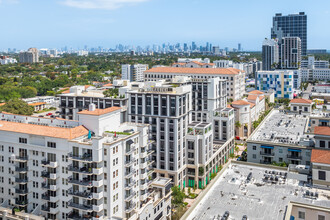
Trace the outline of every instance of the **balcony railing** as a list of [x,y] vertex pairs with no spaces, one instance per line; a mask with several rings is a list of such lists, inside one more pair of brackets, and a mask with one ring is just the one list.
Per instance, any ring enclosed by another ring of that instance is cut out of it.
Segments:
[[27,206],[28,205],[28,201],[26,200],[24,200],[16,199],[15,202],[16,205],[21,206]]
[[15,169],[16,172],[27,172],[28,170],[28,168],[26,167],[20,167],[16,166]]
[[91,171],[93,171],[92,168],[82,167],[83,168],[76,167],[72,165],[69,165],[68,168],[69,171],[81,173],[90,174],[94,173]]
[[136,192],[130,194],[126,196],[125,197],[125,201],[130,201],[136,194]]
[[92,186],[92,180],[86,179],[81,180],[77,179],[73,179],[72,177],[69,177],[69,181],[68,182],[73,184],[87,186]]
[[92,194],[91,192],[87,192],[73,191],[73,190],[71,187],[68,192],[69,195],[72,195],[85,198],[92,198]]
[[287,158],[297,160],[302,160],[302,156],[294,155],[287,155]]
[[91,211],[93,210],[93,206],[91,205],[86,204],[82,204],[74,203],[71,199],[68,203],[68,206],[74,208],[81,209],[79,210]]
[[15,182],[20,183],[27,183],[28,181],[28,179],[26,178],[15,178]]
[[20,194],[28,194],[28,190],[26,189],[15,189],[15,193]]
[[93,158],[91,154],[84,153],[83,155],[74,155],[73,153],[69,153],[69,159],[76,160],[91,162],[93,161]]
[[274,156],[274,153],[272,152],[268,152],[260,151],[260,155],[267,156]]
[[20,161],[27,162],[28,160],[28,156],[18,155],[20,156],[15,156],[14,160],[16,161]]

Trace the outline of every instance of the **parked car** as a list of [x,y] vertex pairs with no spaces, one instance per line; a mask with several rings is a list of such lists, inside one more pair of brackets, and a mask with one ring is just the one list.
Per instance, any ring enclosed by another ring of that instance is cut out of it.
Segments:
[[60,114],[60,111],[57,111],[54,113],[59,114]]
[[50,116],[54,114],[51,113],[47,113],[46,116]]
[[225,212],[221,220],[227,220],[229,216],[229,211],[225,211]]
[[248,220],[247,215],[243,215],[242,220]]
[[45,117],[43,115],[39,115],[38,117]]

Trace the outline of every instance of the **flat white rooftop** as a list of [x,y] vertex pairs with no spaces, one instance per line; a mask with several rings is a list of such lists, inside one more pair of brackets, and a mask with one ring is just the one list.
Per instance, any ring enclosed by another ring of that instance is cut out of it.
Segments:
[[[327,196],[329,196],[329,191],[325,191],[313,189],[301,185],[297,182],[292,180],[287,180],[281,184],[277,183],[275,184],[263,182],[263,178],[266,170],[285,173],[285,171],[248,165],[235,164],[231,164],[227,169],[220,177],[201,201],[188,217],[187,220],[213,220],[215,216],[222,216],[227,210],[230,213],[229,220],[241,220],[243,215],[247,215],[248,219],[257,220],[277,220],[284,219],[285,212],[289,201],[299,202],[327,207],[330,207],[330,201]],[[305,198],[306,190],[319,193],[318,199]],[[247,183],[246,180],[249,173],[252,173],[251,181]]]
[[265,141],[275,143],[283,143],[295,145],[302,145],[298,142],[300,142],[302,138],[306,138],[308,136],[304,135],[305,127],[308,121],[308,117],[304,115],[292,114],[288,114],[282,111],[278,110],[273,110],[267,118],[249,139],[255,141]]

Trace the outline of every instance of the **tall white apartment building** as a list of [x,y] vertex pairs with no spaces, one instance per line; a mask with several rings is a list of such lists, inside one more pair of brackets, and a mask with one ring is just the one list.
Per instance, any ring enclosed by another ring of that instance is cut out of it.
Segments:
[[173,78],[176,76],[187,76],[191,78],[204,79],[214,78],[218,77],[221,79],[227,79],[227,97],[235,100],[240,99],[243,95],[245,91],[245,72],[241,70],[232,68],[193,68],[171,67],[156,67],[148,70],[144,72],[145,76],[145,81],[156,81],[160,79],[168,79]]
[[152,172],[150,168],[152,164],[150,144],[147,125],[120,122],[120,107],[113,107],[102,109],[96,109],[94,104],[90,104],[89,109],[79,112],[79,121],[39,118],[4,113],[0,113],[0,131],[2,138],[0,142],[0,171],[0,201],[1,207],[9,210],[14,208],[50,219],[139,219],[142,214],[148,216],[152,219],[166,219],[170,214],[170,192],[169,179],[157,179],[156,186],[151,182],[149,177]]
[[299,69],[301,64],[301,39],[298,37],[283,37],[281,41],[281,61],[280,59],[282,69]]
[[278,70],[274,71],[258,71],[256,75],[256,89],[261,91],[266,92],[272,88],[275,92],[275,97],[278,98],[287,98],[291,99],[293,98],[294,78],[294,71],[292,70]]
[[265,71],[276,69],[276,67],[279,63],[279,51],[278,40],[276,39],[266,39],[263,41],[262,50],[262,70],[267,70]]
[[176,185],[182,185],[185,174],[185,154],[184,137],[189,121],[191,106],[191,86],[187,85],[179,87],[174,87],[167,85],[160,81],[154,82],[137,83],[131,84],[131,88],[128,92],[129,102],[129,109],[128,114],[130,122],[143,123],[150,124],[152,139],[156,142],[153,144],[156,151],[154,155],[155,165],[155,171],[159,174],[171,178]]
[[[171,178],[175,185],[184,186],[191,186],[192,182],[188,180],[194,179],[194,184],[201,180],[199,187],[201,188],[208,184],[209,180],[204,179],[220,166],[224,164],[230,153],[233,153],[234,139],[234,113],[233,109],[225,108],[226,104],[226,91],[222,86],[224,82],[218,78],[202,79],[191,79],[188,77],[177,77],[164,81],[151,81],[143,83],[132,83],[127,90],[129,99],[128,110],[129,121],[141,123],[146,123],[151,125],[151,136],[154,141],[153,146],[154,151],[153,156],[155,170],[158,176]],[[206,129],[210,136],[207,140],[207,145],[200,141],[196,142],[196,146],[195,150],[203,151],[200,155],[204,158],[204,149],[208,150],[206,160],[197,161],[189,167],[188,158],[192,155],[188,155],[187,142],[189,126],[194,124]],[[198,171],[199,167],[203,167],[204,170],[203,175],[199,176]],[[203,95],[199,99],[198,89],[201,85]],[[187,168],[196,170],[188,173]],[[194,115],[195,119],[190,118]],[[199,109],[200,105],[204,106]],[[193,101],[195,98],[197,102]]]
[[136,64],[132,65],[128,64],[124,64],[123,66],[122,64],[122,79],[125,80],[140,82],[144,81],[144,74],[142,73],[148,69],[148,65],[146,64]]

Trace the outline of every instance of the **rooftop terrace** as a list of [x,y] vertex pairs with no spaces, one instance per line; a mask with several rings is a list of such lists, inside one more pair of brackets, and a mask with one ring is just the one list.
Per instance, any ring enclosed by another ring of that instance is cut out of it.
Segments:
[[304,115],[288,114],[282,111],[278,110],[273,110],[270,114],[256,131],[252,135],[248,140],[257,141],[263,141],[275,143],[282,143],[294,145],[302,145],[303,141],[308,137],[304,133],[308,121],[308,117]]
[[[324,191],[300,185],[297,181],[284,178],[286,171],[248,165],[232,164],[225,171],[187,218],[188,220],[211,219],[218,215],[222,216],[228,210],[230,214],[229,219],[241,220],[243,215],[247,215],[248,219],[258,220],[271,219],[282,219],[284,218],[289,201],[300,202],[315,205],[330,207],[330,199],[329,191]],[[280,176],[278,181],[273,181],[265,180],[265,176],[273,176],[271,175]],[[314,194],[318,191],[318,197],[307,196],[307,191]],[[274,172],[276,174],[269,174],[269,171]],[[251,178],[249,182],[248,179],[249,174]]]

